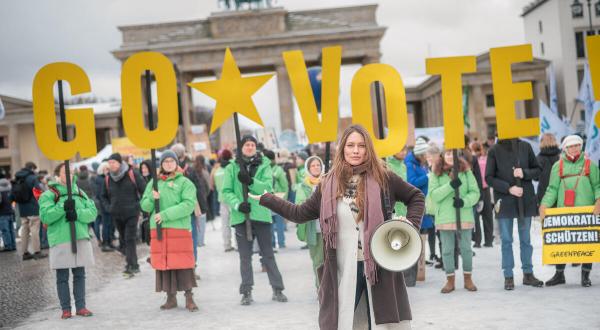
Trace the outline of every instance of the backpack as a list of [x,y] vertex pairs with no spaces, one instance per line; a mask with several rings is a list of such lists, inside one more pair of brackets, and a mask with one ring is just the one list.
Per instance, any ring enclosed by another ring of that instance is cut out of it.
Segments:
[[[139,200],[139,194],[137,186],[137,181],[136,183],[135,175],[132,168],[130,167],[128,171],[128,175],[131,181],[134,184],[136,192]],[[105,187],[107,191],[108,195],[110,192],[109,185],[109,181],[110,175],[106,175],[104,179],[105,183]]]
[[33,195],[32,188],[27,184],[26,180],[27,176],[25,177],[21,177],[17,178],[15,182],[12,186],[12,190],[11,191],[17,203],[28,203],[32,199]]

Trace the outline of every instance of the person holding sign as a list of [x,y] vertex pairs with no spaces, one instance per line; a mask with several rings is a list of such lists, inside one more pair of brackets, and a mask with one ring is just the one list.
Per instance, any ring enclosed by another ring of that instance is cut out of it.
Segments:
[[[321,329],[353,329],[353,322],[368,322],[370,329],[409,329],[412,318],[404,278],[401,272],[390,272],[376,265],[370,250],[370,239],[376,227],[385,221],[392,212],[393,205],[399,201],[407,206],[407,219],[414,227],[419,228],[424,211],[424,194],[387,169],[377,155],[371,138],[366,129],[358,125],[352,125],[345,130],[339,142],[330,172],[323,178],[312,195],[302,204],[296,205],[267,192],[260,195],[249,195],[262,205],[297,223],[305,223],[318,217],[324,241],[324,264],[319,270],[320,275],[319,299],[320,303],[319,324]],[[367,315],[356,314],[360,301],[366,304]],[[362,300],[363,293],[367,296]]]
[[[593,215],[600,215],[600,174],[597,164],[594,163],[582,153],[583,139],[576,135],[570,135],[565,138],[562,144],[563,153],[558,161],[552,167],[549,183],[540,205],[540,217],[542,221],[545,216],[546,209],[555,206],[560,207],[590,206],[594,205]],[[553,286],[565,283],[564,268],[565,270],[565,264],[558,264],[556,267],[556,272],[550,280],[546,282],[546,286]],[[592,266],[591,262],[582,264],[581,283],[582,287],[588,287],[592,284],[589,277]]]
[[[62,311],[62,318],[66,319],[72,317],[69,283],[69,269],[73,275],[73,293],[75,300],[76,314],[80,316],[91,316],[92,312],[86,308],[85,297],[85,267],[94,265],[94,257],[88,228],[89,224],[95,222],[97,211],[94,201],[88,197],[85,193],[74,184],[72,186],[72,198],[75,212],[67,212],[65,205],[67,194],[65,164],[61,163],[54,170],[55,180],[49,183],[49,189],[42,194],[39,199],[40,215],[41,222],[48,225],[48,236],[50,248],[49,259],[50,268],[56,270],[58,296]],[[75,229],[77,249],[77,253],[71,253],[71,235],[70,222],[75,222]]]
[[[477,181],[470,168],[469,164],[463,157],[459,157],[459,175],[455,178],[452,172],[454,162],[452,150],[446,150],[438,160],[434,163],[433,172],[429,177],[429,193],[433,202],[437,205],[434,217],[436,229],[440,231],[440,239],[442,243],[442,259],[447,278],[447,282],[441,290],[442,293],[449,293],[455,290],[455,269],[454,265],[456,232],[457,228],[456,219],[456,208],[460,209],[461,228],[459,247],[462,260],[464,279],[464,287],[469,291],[478,291],[471,278],[473,253],[471,246],[472,233],[474,226],[474,214],[471,208],[479,202],[480,193]],[[454,197],[454,191],[458,187],[460,197]]]
[[279,302],[287,302],[287,297],[283,294],[284,286],[281,274],[278,269],[274,255],[271,238],[272,232],[272,216],[270,211],[254,200],[244,202],[242,194],[242,184],[246,185],[251,193],[261,193],[265,191],[273,191],[273,177],[269,159],[256,150],[257,142],[255,137],[248,135],[241,138],[242,154],[242,163],[245,167],[245,171],[240,171],[239,161],[233,160],[226,166],[222,191],[223,199],[231,208],[231,224],[235,229],[235,233],[240,259],[240,269],[242,280],[239,293],[243,295],[241,305],[250,305],[253,301],[251,293],[254,284],[252,266],[253,242],[246,237],[245,214],[248,214],[251,222],[252,234],[259,244],[263,264],[266,268],[269,280],[273,290],[272,299]]
[[497,215],[502,245],[502,267],[505,279],[504,290],[514,290],[514,277],[513,273],[514,259],[512,248],[514,219],[517,218],[518,229],[520,244],[520,256],[523,273],[523,285],[542,287],[544,283],[535,277],[533,273],[532,255],[533,249],[530,239],[531,218],[537,215],[537,201],[532,181],[538,179],[541,169],[530,144],[518,139],[499,140],[489,151],[486,166],[486,173],[485,180],[494,190],[495,202],[500,205]]
[[[156,272],[156,292],[167,292],[167,301],[160,308],[165,310],[177,307],[176,295],[178,291],[185,291],[186,307],[191,313],[199,310],[193,299],[192,288],[197,286],[196,279],[194,272],[195,262],[192,239],[190,215],[193,211],[197,202],[196,195],[196,186],[178,170],[179,165],[177,155],[172,151],[168,150],[163,152],[160,158],[160,173],[157,178],[158,191],[153,190],[153,181],[150,181],[146,187],[140,203],[142,210],[150,213],[151,247],[151,263]],[[161,240],[157,239],[156,225],[161,223],[163,236]],[[155,199],[160,200],[160,213],[155,213]]]

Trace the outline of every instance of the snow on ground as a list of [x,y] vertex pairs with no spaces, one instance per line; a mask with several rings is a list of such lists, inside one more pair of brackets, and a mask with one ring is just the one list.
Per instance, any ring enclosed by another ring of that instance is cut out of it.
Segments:
[[[237,252],[223,253],[220,230],[209,225],[207,227],[206,246],[200,249],[199,273],[202,278],[194,292],[200,311],[192,314],[183,308],[184,300],[182,293],[178,295],[179,309],[162,312],[159,307],[164,301],[164,294],[154,293],[154,273],[147,263],[141,261],[142,273],[129,281],[116,274],[110,283],[97,292],[87,294],[87,306],[96,314],[90,318],[75,317],[69,320],[60,320],[59,306],[51,306],[33,315],[20,325],[19,329],[166,329],[170,328],[193,329],[317,329],[318,304],[308,250],[300,250],[301,243],[296,239],[294,226],[290,224],[287,233],[287,248],[279,250],[276,258],[286,286],[285,294],[290,298],[288,303],[271,302],[271,291],[266,274],[261,272],[256,255],[253,263],[255,271],[254,305],[248,307],[239,305],[238,287],[240,282]],[[426,281],[409,290],[413,318],[412,327],[416,329],[600,329],[600,319],[597,304],[600,293],[600,274],[598,270],[592,272],[593,287],[585,289],[580,286],[580,268],[566,267],[567,284],[556,287],[535,288],[522,286],[517,235],[516,230],[514,248],[516,258],[515,279],[516,289],[511,292],[503,291],[503,278],[500,266],[500,247],[475,249],[473,278],[480,291],[473,293],[462,289],[462,273],[457,271],[457,291],[443,296],[439,291],[446,280],[442,270],[427,267]],[[542,280],[550,279],[555,269],[551,266],[541,267],[541,236],[539,223],[534,223],[532,237],[534,244],[534,273]]]

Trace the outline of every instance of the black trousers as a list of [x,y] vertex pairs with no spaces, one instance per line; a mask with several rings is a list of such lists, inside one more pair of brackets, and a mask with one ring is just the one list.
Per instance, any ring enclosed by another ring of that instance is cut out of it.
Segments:
[[370,308],[369,302],[368,289],[367,285],[369,285],[367,281],[366,277],[364,273],[364,261],[357,261],[357,280],[356,284],[355,305],[355,312],[358,305],[361,297],[364,291],[365,296],[367,313],[367,318],[369,327],[368,328],[369,330],[371,329]]
[[[261,263],[266,267],[270,285],[275,290],[283,290],[284,288],[282,277],[278,269],[275,259],[271,240],[272,236],[272,224],[264,222],[251,221],[253,237],[257,240],[260,249],[261,259]],[[240,261],[240,270],[242,281],[240,288],[241,294],[251,291],[254,284],[253,277],[252,263],[253,247],[253,241],[248,241],[246,234],[246,227],[245,222],[234,226]]]
[[483,190],[483,208],[480,214],[483,225],[483,236],[485,245],[492,245],[493,241],[493,208],[494,206],[492,201],[491,196],[490,188],[488,187]]
[[138,220],[138,215],[130,217],[125,218],[121,218],[117,216],[113,215],[114,223],[119,233],[119,238],[120,248],[124,253],[126,257],[126,262],[127,266],[133,266],[138,267],[136,245],[137,228]]
[[[582,271],[591,271],[592,267],[592,264],[590,263],[585,263],[581,265]],[[565,264],[557,264],[556,266],[556,270],[559,271],[564,271],[564,270],[566,266]]]

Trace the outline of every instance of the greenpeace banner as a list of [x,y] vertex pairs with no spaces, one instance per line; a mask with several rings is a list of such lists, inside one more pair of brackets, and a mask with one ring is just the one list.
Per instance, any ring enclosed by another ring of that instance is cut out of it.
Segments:
[[593,206],[585,207],[572,207],[547,209],[545,218],[542,223],[543,246],[542,257],[542,264],[589,263],[600,262],[600,215],[596,216],[592,214]]

